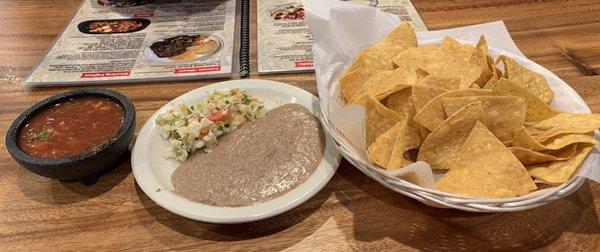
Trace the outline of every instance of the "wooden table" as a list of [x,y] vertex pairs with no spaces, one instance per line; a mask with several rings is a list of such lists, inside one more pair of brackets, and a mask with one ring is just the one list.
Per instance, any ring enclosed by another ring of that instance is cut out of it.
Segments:
[[[255,223],[239,225],[212,225],[189,220],[166,211],[148,198],[135,183],[128,161],[109,174],[102,177],[97,184],[87,187],[77,183],[58,182],[35,175],[21,168],[6,152],[3,137],[14,118],[29,106],[46,97],[70,89],[58,88],[23,90],[18,83],[37,62],[77,8],[80,0],[0,0],[0,113],[0,142],[0,251],[15,249],[105,249],[157,250],[174,249],[205,250],[345,250],[420,249],[427,250],[490,249],[517,250],[540,248],[559,251],[570,250],[600,250],[600,185],[588,182],[577,192],[566,198],[533,210],[501,214],[474,214],[428,207],[416,201],[392,192],[365,176],[344,160],[330,183],[312,199],[293,210],[280,216]],[[597,0],[581,1],[534,1],[512,0],[480,1],[413,1],[428,27],[433,30],[503,19],[516,43],[527,56],[557,74],[573,87],[596,113],[600,113],[600,4]],[[138,111],[137,124],[138,130],[154,111],[170,100],[188,91],[220,80],[151,84],[117,85],[108,87],[131,97]],[[291,83],[316,94],[314,74],[259,75],[256,71],[256,39],[252,37],[252,78],[262,78]],[[253,19],[253,35],[256,27]]]

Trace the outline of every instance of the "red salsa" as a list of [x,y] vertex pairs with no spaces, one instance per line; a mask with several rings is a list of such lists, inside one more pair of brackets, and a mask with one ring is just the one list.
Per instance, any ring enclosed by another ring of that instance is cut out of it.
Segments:
[[19,147],[29,155],[44,158],[65,158],[93,151],[116,136],[124,120],[124,111],[120,105],[109,99],[100,97],[84,97],[70,99],[56,104],[43,110],[32,118],[28,122],[21,130],[19,134]]

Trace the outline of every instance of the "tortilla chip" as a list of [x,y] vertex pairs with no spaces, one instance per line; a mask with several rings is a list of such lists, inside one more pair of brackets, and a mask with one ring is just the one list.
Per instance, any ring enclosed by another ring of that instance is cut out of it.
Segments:
[[404,154],[409,148],[407,145],[407,140],[409,140],[406,135],[408,128],[406,123],[404,128],[407,131],[401,132],[397,135],[395,144],[394,144],[391,156],[386,168],[391,170],[401,168],[411,163],[411,161],[404,158]]
[[486,83],[483,87],[480,88],[484,89],[491,89],[496,82],[501,78],[502,78],[502,72],[495,66],[495,62],[492,57],[488,55],[487,58],[488,69],[489,69],[492,74],[492,76]]
[[402,22],[402,24],[398,27],[393,30],[384,40],[390,40],[398,44],[400,44],[407,47],[417,47],[418,43],[415,31],[412,27],[409,22]]
[[412,90],[411,88],[406,88],[395,92],[388,96],[383,103],[388,108],[395,111],[399,114],[404,114],[404,115],[408,114],[409,104],[410,103],[409,99],[411,98]]
[[409,119],[406,132],[405,134],[406,144],[406,150],[414,149],[418,149],[422,144],[424,137],[421,136],[421,133],[418,125],[411,119]]
[[488,81],[494,76],[493,69],[490,69],[488,62],[489,55],[488,54],[488,49],[487,42],[484,36],[481,36],[479,40],[475,49],[470,57],[469,62],[480,67],[481,69],[481,73],[479,77],[475,82],[479,87],[484,87]]
[[405,134],[406,140],[406,146],[407,150],[417,148],[420,146],[423,141],[419,132],[419,126],[413,119],[416,113],[414,102],[411,93],[412,93],[410,88],[406,88],[392,94],[386,98],[386,105],[389,109],[393,110],[399,115],[407,120],[407,126]]
[[414,102],[411,96],[411,88],[407,88],[396,92],[386,98],[386,106],[407,120],[407,126],[405,135],[406,147],[407,151],[409,149],[418,148],[422,142],[422,138],[419,132],[419,126],[414,122],[413,118],[416,113]]
[[419,126],[413,119],[416,113],[416,112],[412,98],[409,98],[408,110],[407,111],[407,126],[405,136],[406,146],[406,150],[408,150],[420,147],[424,138],[422,138],[419,130]]
[[417,85],[412,87],[412,96],[414,103],[416,111],[420,111],[427,103],[436,97],[447,92],[445,89],[438,88],[436,87]]
[[371,78],[377,73],[385,70],[370,69],[366,68],[358,68],[354,70],[345,74],[341,77],[339,81],[340,89],[344,102],[350,101],[355,95],[357,90],[358,90]]
[[503,73],[502,72],[499,68],[494,65],[493,68],[494,66],[494,72],[495,72],[494,74],[497,78],[498,80],[503,77]]
[[544,141],[545,149],[550,150],[554,150],[563,148],[565,146],[575,143],[583,143],[595,145],[599,142],[595,139],[593,131],[592,133],[576,134],[563,134],[552,137]]
[[392,169],[397,169],[405,166],[413,162],[404,158],[404,153],[410,149],[412,149],[411,145],[416,144],[410,142],[415,140],[411,134],[415,134],[414,129],[412,133],[409,123],[411,121],[406,121],[402,127],[403,131],[399,131],[396,138],[395,144],[393,145],[393,149],[390,158],[389,162],[386,168],[391,170]]
[[437,96],[431,100],[424,106],[419,110],[417,110],[417,114],[415,115],[414,120],[422,126],[432,131],[445,120],[446,120],[447,116],[442,103],[442,98],[449,98],[471,96],[484,96],[497,95],[499,94],[489,90],[480,90],[467,89],[463,90],[455,90],[447,92],[441,95]]
[[550,118],[559,114],[559,113],[546,104],[537,97],[533,95],[526,90],[521,87],[513,82],[509,80],[502,78],[495,83],[490,89],[504,94],[515,96],[519,96],[525,98],[527,105],[526,118],[524,119],[528,122],[543,120]]
[[467,88],[478,79],[481,73],[480,67],[462,59],[444,50],[437,46],[427,45],[404,50],[393,58],[394,64],[400,68],[416,69],[420,68],[432,75],[460,78],[461,80],[460,88]]
[[480,102],[475,102],[467,105],[458,111],[442,123],[434,130],[430,133],[421,146],[417,160],[427,162],[433,169],[450,169],[456,161],[456,155],[458,150],[468,136],[470,131],[477,121],[484,121],[483,108]]
[[356,59],[350,67],[346,71],[346,73],[352,72],[354,70],[360,68],[364,68],[382,70],[392,70],[395,68],[392,62],[388,61],[384,55],[388,55],[389,52],[383,51],[378,51],[374,50],[370,52],[361,51],[357,56]]
[[422,69],[418,68],[415,71],[415,72],[417,75],[417,77],[419,81],[424,78],[428,76],[429,75],[431,75],[426,71]]
[[411,137],[407,135],[409,127],[406,120],[401,120],[389,130],[378,137],[369,147],[367,151],[370,159],[376,164],[387,169],[395,169],[403,167],[411,163],[410,160],[404,159],[404,153],[411,148],[407,145],[411,142]]
[[386,169],[390,160],[390,156],[392,155],[392,151],[396,143],[397,137],[405,131],[406,121],[401,121],[396,123],[393,127],[376,138],[376,140],[368,147],[367,151],[368,155],[372,162]]
[[394,70],[394,65],[392,61],[393,57],[399,53],[409,48],[417,47],[417,41],[415,31],[407,22],[405,22],[389,34],[388,36],[378,43],[367,48],[360,52],[351,66],[347,69],[347,73],[359,68],[365,68],[385,70]]
[[[495,67],[495,62],[492,57],[488,54],[486,57],[487,64],[487,68],[489,69],[492,74],[492,76],[498,79],[501,77],[501,73],[500,70]],[[500,75],[497,74],[500,73]]]
[[352,103],[352,99],[359,97],[366,94],[370,95],[381,101],[386,97],[395,92],[416,84],[417,82],[417,76],[414,70],[408,70],[399,68],[392,71],[382,71],[377,73],[371,78],[366,81],[356,92],[354,96],[355,97],[350,100]]
[[497,79],[493,77],[494,78],[490,78],[482,88],[481,86],[481,89],[488,90],[492,89],[492,88],[498,80],[499,79]]
[[429,135],[432,132],[426,128],[421,126],[417,123],[417,127],[421,136],[421,139],[426,139]]
[[439,180],[436,183],[437,188],[443,191],[463,195],[485,198],[503,198],[514,197],[526,194],[537,188],[524,167],[519,161],[481,122],[477,122],[471,131],[464,143],[458,151],[457,156],[457,161],[453,163],[449,171]]
[[370,146],[374,142],[377,137],[392,128],[396,123],[402,119],[398,114],[391,110],[387,108],[372,96],[364,95],[354,102],[361,105],[365,108],[365,113],[366,117],[365,121],[366,137],[365,141],[366,145],[364,146]]
[[475,49],[472,45],[466,44],[461,44],[457,41],[450,37],[446,36],[442,42],[440,48],[447,51],[449,53],[453,54],[457,57],[465,61],[466,61],[470,60],[471,56],[475,50]]
[[385,56],[388,63],[389,64],[394,55],[408,48],[416,47],[408,44],[403,44],[392,40],[388,38],[385,38],[378,43],[366,48],[362,52],[367,54],[380,55],[385,52],[387,52],[392,55]]
[[544,153],[520,147],[508,147],[511,151],[519,160],[523,165],[528,165],[539,164],[548,162],[557,161],[567,160],[571,158],[576,152],[577,148],[577,144],[573,144],[561,150],[548,153]]
[[512,143],[512,145],[516,147],[520,147],[532,150],[539,151],[545,150],[548,149],[544,145],[532,138],[528,131],[527,131],[525,127],[523,127],[516,131],[515,132],[515,137]]
[[531,134],[532,138],[539,142],[543,142],[553,137],[561,134],[576,133],[588,133],[600,128],[600,114],[576,114],[562,113],[554,117],[541,121],[526,123],[526,129]]
[[408,150],[418,148],[420,147],[424,138],[420,135],[420,126],[412,119],[416,113],[412,99],[409,99],[409,103],[407,107],[408,109],[405,111],[407,120],[407,126],[405,135],[406,141],[406,149]]
[[478,101],[482,102],[486,127],[493,132],[495,136],[503,142],[512,141],[514,137],[515,132],[523,127],[526,107],[525,106],[525,101],[522,97],[504,96],[469,96],[471,97],[447,98],[443,98],[442,103],[446,112],[447,116],[450,116],[467,104]]
[[[395,140],[388,148],[391,148],[391,154],[389,158],[389,162],[385,165],[377,164],[388,169],[395,169],[403,167],[413,162],[403,157],[404,153],[409,150],[420,147],[423,141],[420,135],[416,124],[412,119],[415,113],[414,106],[411,99],[409,98],[405,108],[401,109],[399,113],[402,119],[395,127],[399,128],[396,133]],[[373,145],[382,137],[380,136]],[[385,156],[381,159],[385,161]]]
[[455,90],[460,88],[461,79],[435,75],[428,75],[420,80],[416,85],[433,87],[442,89],[447,90]]
[[390,163],[388,164],[388,168],[389,170],[393,170],[401,168],[409,165],[413,163],[415,163],[414,162],[406,158],[402,155],[392,155],[391,160],[390,158]]
[[590,144],[594,145],[598,143],[592,134],[563,134],[552,137],[546,140],[544,144],[540,143],[531,136],[524,127],[515,132],[515,138],[512,144],[516,147],[520,147],[529,149],[537,151],[556,150],[564,148],[566,146],[576,143],[583,143]]
[[580,144],[578,147],[577,154],[570,159],[562,161],[558,161],[545,164],[541,165],[536,165],[528,166],[527,168],[530,175],[531,176],[540,180],[545,183],[557,185],[568,181],[575,172],[580,166],[591,151],[594,147],[593,145],[585,144]]
[[549,104],[553,100],[554,96],[554,92],[550,88],[544,76],[538,73],[532,71],[526,68],[507,56],[502,55],[497,58],[496,62],[502,61],[505,69],[504,73],[504,77],[511,81],[512,81],[532,94],[540,99],[543,103]]

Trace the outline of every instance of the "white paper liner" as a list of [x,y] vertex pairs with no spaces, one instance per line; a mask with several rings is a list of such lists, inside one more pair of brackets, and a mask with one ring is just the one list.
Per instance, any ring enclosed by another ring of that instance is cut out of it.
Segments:
[[[359,105],[344,106],[341,99],[338,80],[361,50],[380,41],[401,23],[396,15],[386,13],[374,8],[337,1],[304,0],[307,22],[314,37],[313,53],[315,58],[315,68],[318,91],[325,120],[329,119],[330,125],[339,137],[340,144],[361,162],[369,163],[365,143],[364,109]],[[567,84],[548,70],[527,59],[515,44],[502,21],[487,23],[443,30],[417,32],[419,44],[440,43],[445,36],[449,36],[460,41],[475,44],[481,35],[485,35],[492,55],[504,54],[514,59],[528,68],[545,76],[550,86],[555,93],[555,99],[551,105],[561,111],[577,113],[592,113],[578,94]],[[390,171],[379,169],[373,171],[387,177],[399,177],[426,188],[435,189],[434,181],[442,177],[431,170],[429,165],[423,162],[417,162],[404,168]],[[575,175],[588,178],[600,183],[600,151],[595,148]],[[526,196],[534,196],[556,188],[534,191]],[[598,132],[595,137],[600,138]]]

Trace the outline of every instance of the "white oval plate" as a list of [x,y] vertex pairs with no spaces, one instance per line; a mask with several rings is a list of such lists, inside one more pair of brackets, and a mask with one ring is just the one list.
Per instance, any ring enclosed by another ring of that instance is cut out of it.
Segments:
[[286,103],[296,103],[305,107],[315,115],[320,111],[319,98],[299,88],[283,83],[264,80],[232,80],[213,84],[193,90],[176,98],[161,108],[149,118],[140,131],[134,146],[131,157],[131,163],[134,176],[141,189],[157,204],[176,214],[199,221],[214,223],[241,223],[262,220],[288,211],[311,198],[327,184],[337,169],[341,157],[327,134],[326,147],[323,159],[315,171],[307,180],[291,191],[279,197],[267,202],[245,207],[218,207],[191,201],[172,192],[171,176],[179,164],[175,162],[164,159],[162,155],[168,151],[168,144],[159,136],[158,129],[154,122],[157,115],[162,113],[175,104],[183,103],[192,104],[203,100],[209,92],[234,88],[245,90],[264,101],[267,109]]

